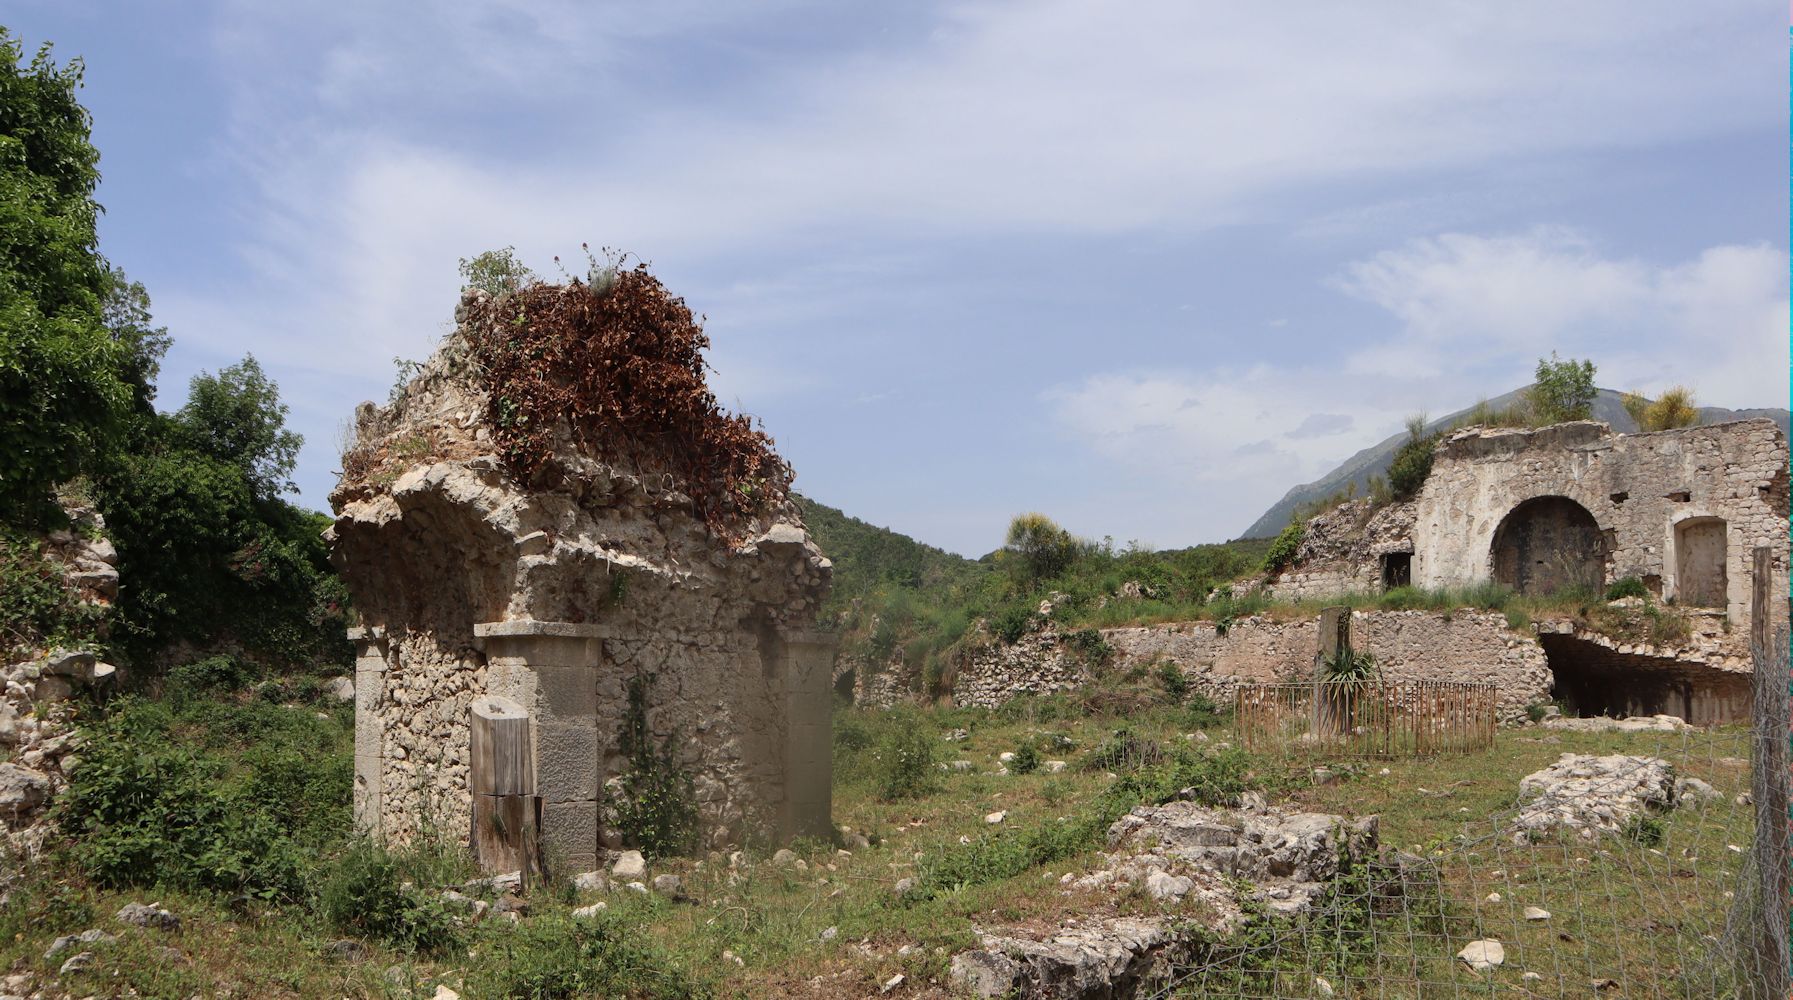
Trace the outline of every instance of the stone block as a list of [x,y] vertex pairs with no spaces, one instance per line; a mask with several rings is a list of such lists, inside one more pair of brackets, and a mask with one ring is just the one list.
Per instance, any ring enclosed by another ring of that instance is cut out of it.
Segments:
[[544,666],[536,670],[536,698],[533,710],[538,719],[544,722],[580,720],[588,726],[595,717],[598,705],[598,691],[596,671],[588,667]]
[[598,809],[596,800],[577,802],[544,802],[542,806],[542,819],[540,838],[543,850],[549,857],[558,859],[575,870],[595,868],[598,861]]
[[536,729],[536,787],[545,801],[575,801],[595,799],[598,793],[600,766],[600,746],[597,731],[590,724],[580,725],[567,723],[539,722]]

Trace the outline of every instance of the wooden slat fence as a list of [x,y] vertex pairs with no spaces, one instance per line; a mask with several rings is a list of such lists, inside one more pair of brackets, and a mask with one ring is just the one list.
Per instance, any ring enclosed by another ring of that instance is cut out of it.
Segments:
[[1236,692],[1235,721],[1241,746],[1252,752],[1371,757],[1424,756],[1472,752],[1492,746],[1497,722],[1497,688],[1495,684],[1422,680],[1372,680],[1357,682],[1321,682],[1241,685]]

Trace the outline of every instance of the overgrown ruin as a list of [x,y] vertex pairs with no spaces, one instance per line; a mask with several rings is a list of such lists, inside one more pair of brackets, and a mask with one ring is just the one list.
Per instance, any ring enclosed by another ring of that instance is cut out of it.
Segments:
[[[787,496],[791,472],[747,419],[722,413],[703,381],[703,335],[684,303],[638,269],[594,275],[594,283],[466,292],[456,312],[457,328],[388,406],[362,405],[342,482],[333,494],[332,552],[361,613],[356,666],[355,814],[362,829],[391,843],[434,833],[482,842],[474,822],[521,822],[539,833],[542,855],[583,869],[641,834],[630,823],[644,819],[676,841],[679,814],[692,813],[703,846],[830,832],[829,682],[835,643],[812,626],[832,573]],[[469,728],[475,699],[491,714],[528,717],[515,740],[494,730],[476,758]],[[515,801],[476,804],[474,787]]]
[[1788,442],[1771,420],[1760,419],[1650,433],[1616,434],[1605,424],[1585,420],[1534,429],[1468,428],[1439,442],[1430,476],[1412,501],[1378,508],[1367,501],[1350,502],[1311,519],[1295,563],[1268,584],[1280,599],[1383,590],[1408,583],[1422,588],[1461,588],[1492,581],[1528,597],[1578,591],[1594,597],[1617,580],[1636,579],[1649,596],[1619,600],[1595,621],[1563,619],[1538,622],[1538,641],[1547,656],[1554,694],[1585,714],[1673,714],[1699,724],[1748,718],[1751,551],[1761,545],[1773,550],[1774,593],[1787,592]]

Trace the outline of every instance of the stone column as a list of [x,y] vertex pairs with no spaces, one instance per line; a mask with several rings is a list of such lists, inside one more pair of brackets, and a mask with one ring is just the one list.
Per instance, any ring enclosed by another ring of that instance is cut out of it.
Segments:
[[382,836],[383,726],[380,709],[388,654],[387,637],[383,626],[350,628],[346,635],[356,646],[355,679],[355,733],[353,810],[356,830],[378,840]]
[[832,756],[832,670],[840,638],[834,633],[799,630],[781,630],[779,637],[784,680],[786,725],[784,809],[780,818],[780,839],[804,836],[827,838],[833,835],[831,812]]
[[515,701],[528,713],[533,731],[535,793],[541,800],[541,844],[550,861],[559,861],[581,871],[596,867],[599,848],[599,801],[602,753],[597,726],[597,685],[603,665],[603,640],[610,632],[601,626],[579,623],[516,620],[477,624],[474,635],[484,641],[487,664],[486,693]]

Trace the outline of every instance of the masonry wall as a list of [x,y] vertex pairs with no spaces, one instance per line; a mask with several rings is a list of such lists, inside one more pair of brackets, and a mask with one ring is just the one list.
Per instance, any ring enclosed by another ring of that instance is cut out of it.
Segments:
[[[1501,721],[1522,721],[1527,706],[1549,700],[1553,677],[1536,637],[1511,630],[1504,615],[1462,610],[1448,613],[1424,611],[1355,611],[1352,618],[1353,647],[1373,654],[1385,678],[1498,683]],[[1257,615],[1233,622],[1224,632],[1213,621],[1104,629],[1101,636],[1114,652],[1103,670],[1117,673],[1164,663],[1175,664],[1195,689],[1221,704],[1231,703],[1240,684],[1293,682],[1312,678],[1318,645],[1317,618],[1283,621]],[[1095,680],[1087,667],[1049,642],[1036,637],[1034,643],[993,649],[973,658],[954,683],[954,704],[994,707],[1015,696],[1076,689]]]
[[1750,550],[1763,544],[1775,550],[1776,593],[1787,589],[1788,505],[1787,442],[1772,421],[1762,419],[1644,434],[1616,435],[1603,423],[1577,422],[1536,429],[1469,430],[1440,443],[1431,474],[1414,504],[1414,584],[1429,587],[1461,586],[1494,578],[1494,540],[1503,520],[1526,500],[1563,496],[1588,511],[1598,527],[1604,548],[1604,582],[1630,576],[1642,578],[1665,598],[1697,596],[1698,587],[1684,586],[1676,535],[1696,528],[1696,544],[1679,548],[1706,562],[1706,568],[1690,567],[1688,583],[1712,579],[1712,525],[1723,522],[1723,605],[1734,627],[1748,631]]

